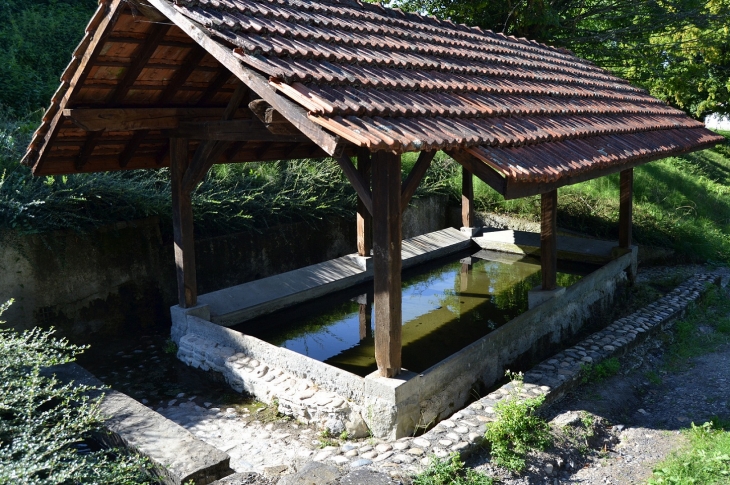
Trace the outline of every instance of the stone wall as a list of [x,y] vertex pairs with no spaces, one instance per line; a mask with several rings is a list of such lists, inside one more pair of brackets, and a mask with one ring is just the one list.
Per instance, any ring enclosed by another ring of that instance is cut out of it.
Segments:
[[[164,329],[170,326],[169,307],[176,303],[176,282],[172,241],[163,241],[158,220],[149,219],[116,224],[84,234],[67,231],[21,236],[6,232],[0,246],[0,300],[15,299],[15,303],[2,318],[11,326],[20,329],[41,326],[56,326],[61,334],[78,343],[87,343],[102,337],[112,338],[123,333],[134,333],[148,329]],[[219,237],[197,240],[196,258],[199,292],[205,293],[335,258],[355,251],[355,220],[332,218],[316,223],[292,223]],[[404,214],[403,231],[405,238],[446,228],[447,199],[444,195],[415,200]]]

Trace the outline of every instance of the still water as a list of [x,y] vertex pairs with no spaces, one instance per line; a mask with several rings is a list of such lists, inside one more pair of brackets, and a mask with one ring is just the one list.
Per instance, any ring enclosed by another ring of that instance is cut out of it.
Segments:
[[[421,266],[414,272],[404,272],[402,286],[402,357],[403,367],[415,372],[423,371],[526,311],[528,291],[542,283],[539,259],[481,251],[470,257],[452,258]],[[372,283],[238,325],[235,329],[363,377],[376,370],[373,333],[375,329]],[[558,266],[558,282],[560,286],[570,286],[595,268],[582,265]]]

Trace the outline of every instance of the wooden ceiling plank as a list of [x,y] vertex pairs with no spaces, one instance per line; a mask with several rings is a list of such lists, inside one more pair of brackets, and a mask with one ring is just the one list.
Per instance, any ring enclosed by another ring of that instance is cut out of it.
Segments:
[[333,156],[340,156],[346,145],[345,141],[336,136],[331,135],[307,118],[306,111],[278,94],[265,77],[246,67],[234,55],[229,48],[224,46],[212,39],[206,31],[180,13],[166,0],[147,0],[206,50],[222,64],[292,123],[296,128],[317,144],[322,147],[325,152]]
[[[175,73],[167,86],[158,99],[158,103],[163,105],[169,103],[178,91],[180,87],[184,84],[206,54],[206,52],[195,44],[191,44],[191,49],[185,57],[181,65]],[[127,166],[137,150],[151,130],[141,130],[134,133],[133,137],[126,145],[119,158],[119,165],[122,169]],[[155,10],[148,7],[146,7],[150,10]]]
[[[154,53],[158,46],[160,41],[165,37],[171,26],[166,24],[152,24],[145,43],[141,44],[130,66],[125,73],[123,78],[112,92],[109,94],[108,103],[113,104],[118,104],[122,102],[146,64]],[[82,170],[87,161],[88,156],[93,152],[96,142],[100,136],[97,132],[89,135],[76,160],[75,167],[80,171]],[[135,136],[132,141],[142,142],[137,135]],[[129,156],[129,152],[125,149],[121,155]],[[120,159],[120,166],[124,160]]]
[[197,103],[199,105],[204,105],[211,101],[220,91],[223,86],[227,83],[232,76],[231,72],[230,72],[224,66],[211,82],[200,98]]
[[108,104],[117,104],[122,103],[124,99],[144,68],[147,63],[159,46],[160,43],[167,34],[171,26],[168,24],[153,24],[144,43],[140,45],[139,51],[132,56],[133,61],[125,73],[123,79],[118,83],[116,88],[113,93],[109,96]]

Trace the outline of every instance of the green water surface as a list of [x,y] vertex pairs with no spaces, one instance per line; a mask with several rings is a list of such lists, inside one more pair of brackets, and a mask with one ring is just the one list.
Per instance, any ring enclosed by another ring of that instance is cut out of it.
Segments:
[[[416,372],[423,371],[489,333],[527,310],[527,292],[542,283],[539,260],[529,257],[498,257],[496,261],[474,257],[432,265],[414,274],[405,274],[402,285],[402,362],[404,368]],[[299,307],[267,316],[237,327],[241,331],[361,376],[366,375],[376,370],[373,333],[375,327],[373,307],[372,284],[359,287],[361,294],[356,296],[357,289]],[[559,286],[570,286],[593,268],[579,267],[559,268],[558,281]]]

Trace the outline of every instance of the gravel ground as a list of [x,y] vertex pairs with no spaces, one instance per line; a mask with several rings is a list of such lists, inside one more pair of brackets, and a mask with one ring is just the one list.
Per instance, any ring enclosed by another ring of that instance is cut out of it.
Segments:
[[[503,485],[548,484],[626,484],[643,483],[651,476],[654,465],[686,442],[680,430],[690,427],[691,423],[700,424],[717,417],[730,420],[730,344],[724,344],[717,351],[693,359],[681,370],[670,372],[665,369],[665,341],[670,340],[670,333],[663,333],[638,347],[620,359],[622,372],[600,383],[584,384],[544,411],[550,421],[555,439],[554,448],[529,456],[527,470],[522,476],[516,476],[491,466],[487,454],[478,454],[467,460],[467,464],[496,477]],[[683,278],[701,270],[701,266],[642,269],[640,282],[655,281],[679,275]],[[712,327],[700,325],[700,332],[708,334],[714,331]],[[724,287],[725,296],[730,298],[730,292]]]

